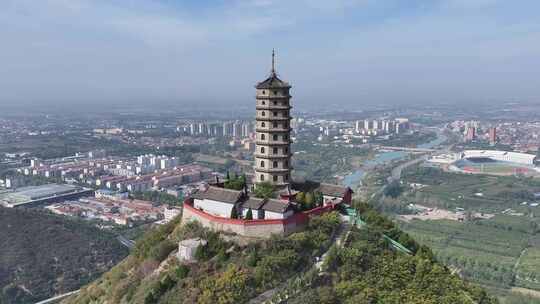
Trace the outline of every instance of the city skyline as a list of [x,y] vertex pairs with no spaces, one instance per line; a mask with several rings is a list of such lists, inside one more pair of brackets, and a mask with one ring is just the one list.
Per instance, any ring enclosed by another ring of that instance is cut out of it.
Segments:
[[47,0],[36,3],[29,1],[6,1],[0,13],[0,33],[4,38],[4,47],[0,62],[6,71],[0,78],[0,106],[117,105],[157,104],[178,105],[230,105],[249,107],[252,100],[253,80],[270,71],[268,58],[272,48],[276,47],[278,70],[299,86],[292,99],[300,107],[328,104],[342,105],[426,103],[537,101],[539,90],[534,80],[539,76],[534,64],[540,47],[540,32],[534,13],[540,5],[533,1],[523,1],[519,4],[496,0],[473,0],[409,1],[405,4],[398,1],[326,1],[306,0],[293,2],[264,0],[223,2],[193,1],[182,3],[170,1],[141,1],[124,2]]

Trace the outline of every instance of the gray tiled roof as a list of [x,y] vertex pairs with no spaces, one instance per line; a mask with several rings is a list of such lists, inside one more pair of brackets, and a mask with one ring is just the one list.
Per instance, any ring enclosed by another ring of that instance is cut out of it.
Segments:
[[291,206],[289,202],[277,200],[278,199],[268,199],[262,207],[263,210],[278,213],[283,213],[287,211]]
[[278,78],[278,76],[274,73],[272,73],[267,79],[257,84],[256,87],[258,89],[262,89],[281,88],[290,88],[291,86],[286,82]]
[[242,207],[245,208],[249,208],[253,210],[257,210],[261,208],[261,207],[265,202],[265,200],[264,199],[251,197],[252,198],[250,198],[242,204]]
[[321,183],[317,189],[315,191],[319,191],[324,195],[336,197],[343,197],[350,188],[336,185],[328,184]]
[[233,190],[210,186],[206,191],[199,191],[192,195],[193,198],[200,199],[206,199],[233,204],[237,203],[241,199],[243,195],[242,191]]

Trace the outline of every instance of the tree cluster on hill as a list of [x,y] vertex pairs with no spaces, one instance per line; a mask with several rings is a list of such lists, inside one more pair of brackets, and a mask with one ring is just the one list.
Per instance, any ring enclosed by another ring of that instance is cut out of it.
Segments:
[[231,174],[227,171],[227,177],[224,183],[224,187],[227,189],[238,190],[242,190],[245,188],[247,179],[245,175],[241,175]]
[[[62,304],[121,303],[161,304],[168,303],[206,303],[211,304],[245,303],[269,289],[296,288],[288,281],[303,275],[311,277],[310,282],[302,287],[296,286],[299,291],[289,299],[287,303],[335,303],[339,304],[360,303],[467,303],[490,304],[496,302],[481,289],[464,282],[435,260],[429,248],[416,245],[413,239],[407,240],[404,233],[399,232],[390,221],[363,204],[358,204],[359,210],[366,215],[362,218],[369,223],[369,228],[351,231],[341,247],[332,244],[333,237],[340,226],[339,214],[334,213],[312,218],[306,230],[286,237],[275,236],[270,239],[250,242],[246,245],[238,245],[219,233],[208,230],[193,221],[180,226],[179,219],[147,233],[145,237],[137,243],[132,255],[99,279],[83,289],[80,294],[64,300]],[[207,244],[196,251],[197,263],[182,264],[173,256],[175,244],[180,240],[199,237],[206,240]],[[383,231],[404,242],[416,253],[412,257],[392,250],[382,236]],[[314,258],[326,253],[321,276],[314,264]]]
[[2,247],[0,251],[0,303],[12,304],[19,303],[31,303],[63,293],[75,290],[91,281],[109,269],[127,255],[127,249],[116,240],[114,235],[98,229],[82,221],[54,215],[32,209],[13,209],[0,207],[0,243]]
[[295,198],[297,203],[299,204],[301,210],[310,210],[317,207],[322,206],[322,205],[324,201],[323,195],[322,193],[317,191],[318,192],[301,192],[297,193]]
[[[137,242],[132,254],[124,261],[93,283],[84,288],[80,294],[64,301],[63,303],[208,303],[244,303],[266,290],[281,284],[286,279],[311,267],[315,256],[321,254],[330,246],[332,236],[339,225],[339,216],[333,213],[313,219],[305,231],[286,237],[276,236],[268,240],[263,240],[243,246],[224,240],[219,233],[208,230],[193,222],[183,225],[178,225],[179,219],[149,232],[143,239]],[[182,265],[171,255],[178,240],[199,237],[206,240],[207,244],[196,251],[197,264]]]
[[262,183],[258,183],[255,187],[254,192],[255,197],[260,198],[273,198],[275,195],[274,190],[275,192],[275,189],[273,185],[269,182],[260,182]]

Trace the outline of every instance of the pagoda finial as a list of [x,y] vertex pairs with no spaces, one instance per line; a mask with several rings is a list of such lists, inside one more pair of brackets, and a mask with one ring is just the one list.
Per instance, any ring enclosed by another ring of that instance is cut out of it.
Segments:
[[271,73],[274,74],[275,74],[275,51],[273,48],[272,53],[272,66]]

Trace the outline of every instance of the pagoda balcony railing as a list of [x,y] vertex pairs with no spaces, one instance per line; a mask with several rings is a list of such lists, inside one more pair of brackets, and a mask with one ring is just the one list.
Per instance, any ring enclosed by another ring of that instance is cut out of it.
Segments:
[[273,159],[280,159],[289,158],[293,155],[291,154],[263,154],[255,153],[254,156],[256,158]]
[[265,145],[269,146],[276,145],[288,145],[292,143],[292,141],[267,141],[257,140],[256,143],[256,145]]
[[292,106],[274,105],[256,105],[256,109],[259,110],[288,110],[292,109]]
[[292,128],[256,128],[256,132],[268,133],[277,132],[288,132],[292,131]]
[[288,99],[292,98],[292,95],[288,94],[290,95],[271,95],[273,96],[267,95],[255,95],[256,99],[263,100],[263,99],[265,100],[269,99],[274,100],[279,100]]
[[254,171],[258,172],[273,173],[289,173],[292,168],[293,167],[287,168],[264,168],[258,167],[254,169],[256,170]]
[[288,121],[292,119],[290,116],[282,117],[284,116],[258,116],[260,115],[256,116],[256,120],[259,121]]

